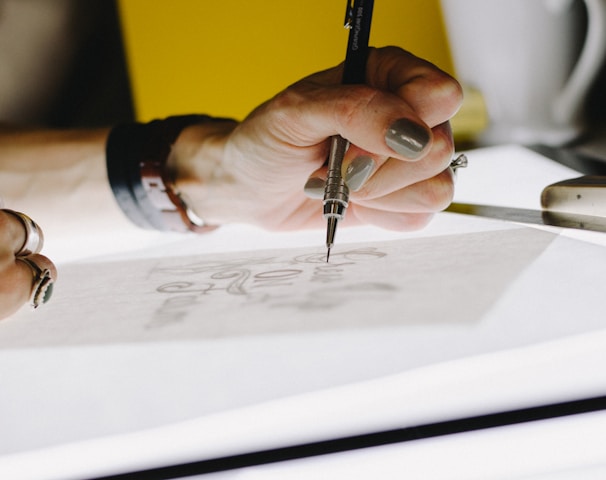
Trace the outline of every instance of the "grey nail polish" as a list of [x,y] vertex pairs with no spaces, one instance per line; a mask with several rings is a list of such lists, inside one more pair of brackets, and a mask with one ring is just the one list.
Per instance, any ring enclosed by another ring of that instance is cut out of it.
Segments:
[[348,166],[344,175],[345,182],[351,191],[358,191],[368,179],[374,170],[375,164],[374,160],[370,157],[366,156],[361,156],[354,159]]
[[321,178],[315,177],[310,177],[307,181],[304,187],[304,194],[310,198],[316,199],[320,199],[324,197],[325,180]]
[[430,140],[430,134],[424,127],[407,119],[398,119],[389,127],[385,135],[386,144],[397,153],[411,159],[417,158],[421,153]]

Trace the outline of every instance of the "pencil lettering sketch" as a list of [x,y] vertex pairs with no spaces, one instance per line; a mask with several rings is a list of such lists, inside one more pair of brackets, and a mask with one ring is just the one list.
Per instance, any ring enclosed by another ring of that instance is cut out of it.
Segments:
[[[204,260],[167,266],[158,266],[151,270],[150,278],[178,277],[178,279],[160,284],[155,290],[165,296],[163,303],[154,311],[152,320],[147,324],[147,328],[157,328],[167,324],[181,321],[190,314],[192,310],[217,296],[238,297],[238,308],[245,308],[255,305],[261,305],[271,309],[290,309],[303,311],[330,310],[342,306],[345,302],[364,299],[369,300],[377,296],[384,297],[397,289],[394,285],[380,281],[345,281],[348,270],[358,264],[384,258],[387,254],[373,247],[361,247],[334,253],[331,263],[326,263],[324,253],[303,254],[292,257],[248,257],[224,261]],[[308,283],[312,288],[306,290],[304,283]]]
[[64,265],[52,301],[33,315],[24,312],[10,321],[0,322],[0,345],[69,345],[180,340],[206,340],[368,329],[465,329],[478,325],[523,274],[549,249],[556,235],[533,229],[521,228],[357,244],[336,245],[327,265],[324,248],[287,248],[267,251],[204,253],[204,245],[193,244],[187,256],[176,250],[164,251],[161,246],[154,256],[132,259]]

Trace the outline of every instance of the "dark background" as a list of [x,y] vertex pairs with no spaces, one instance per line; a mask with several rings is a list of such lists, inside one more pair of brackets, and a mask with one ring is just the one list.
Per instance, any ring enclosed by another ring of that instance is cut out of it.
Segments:
[[134,110],[116,4],[114,0],[87,0],[76,2],[74,15],[78,25],[78,46],[64,82],[42,123],[51,127],[87,127],[106,126],[134,119]]

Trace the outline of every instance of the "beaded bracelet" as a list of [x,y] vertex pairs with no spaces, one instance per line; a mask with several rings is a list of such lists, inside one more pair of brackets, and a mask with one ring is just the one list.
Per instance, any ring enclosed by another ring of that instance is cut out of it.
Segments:
[[172,146],[183,129],[191,125],[224,119],[217,119],[204,115],[186,115],[169,117],[162,120],[155,120],[149,123],[132,123],[116,126],[110,132],[106,147],[106,162],[109,181],[114,195],[120,208],[132,222],[142,228],[169,231],[202,233],[218,228],[207,224],[194,213],[175,189],[166,166]]

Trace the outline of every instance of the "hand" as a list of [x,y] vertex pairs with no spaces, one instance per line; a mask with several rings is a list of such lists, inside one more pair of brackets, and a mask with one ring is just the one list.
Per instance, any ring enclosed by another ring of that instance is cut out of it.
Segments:
[[[344,177],[355,184],[344,224],[372,224],[391,229],[406,230],[420,228],[428,222],[433,213],[446,207],[453,197],[453,176],[449,166],[454,148],[448,120],[458,109],[462,100],[461,88],[454,79],[431,64],[401,49],[390,47],[370,50],[367,66],[367,85],[340,85],[342,66],[311,75],[288,88],[258,108],[237,126],[227,124],[210,136],[194,129],[184,135],[176,164],[178,188],[185,193],[198,213],[209,223],[248,222],[270,229],[293,229],[325,226],[320,202],[304,195],[304,185],[309,192],[327,176],[323,165],[327,157],[330,136],[339,134],[352,143],[343,163]],[[191,150],[196,139],[207,138],[205,147]]]
[[[33,293],[38,292],[38,297],[31,299],[36,303],[42,303],[48,299],[52,290],[52,283],[56,277],[56,269],[50,260],[38,253],[42,247],[43,241],[41,230],[29,218],[8,210],[0,209],[0,319],[7,317],[15,312],[31,298]],[[25,221],[31,222],[30,227],[37,231],[30,231],[28,238]],[[39,231],[39,237],[35,236]]]

